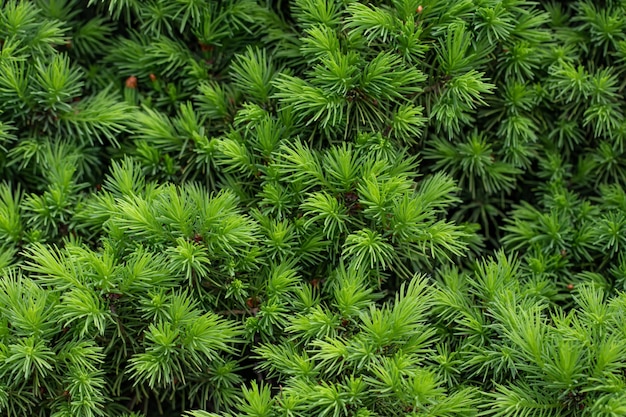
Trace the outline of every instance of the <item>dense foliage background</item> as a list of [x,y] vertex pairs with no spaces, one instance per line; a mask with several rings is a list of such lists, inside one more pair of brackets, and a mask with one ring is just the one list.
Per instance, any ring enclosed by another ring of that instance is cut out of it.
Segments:
[[119,416],[362,416],[626,416],[626,51],[626,1],[402,0],[363,2],[348,0],[33,0],[0,2],[0,415],[72,417]]

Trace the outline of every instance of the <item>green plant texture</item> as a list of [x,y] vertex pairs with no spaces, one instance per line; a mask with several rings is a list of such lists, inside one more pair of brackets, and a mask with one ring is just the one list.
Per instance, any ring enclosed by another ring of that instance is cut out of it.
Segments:
[[622,0],[222,0],[0,0],[0,417],[617,417],[626,415],[626,3]]

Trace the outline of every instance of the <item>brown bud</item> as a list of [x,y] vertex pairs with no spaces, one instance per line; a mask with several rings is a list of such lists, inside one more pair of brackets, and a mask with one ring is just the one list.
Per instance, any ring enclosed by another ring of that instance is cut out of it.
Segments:
[[153,82],[155,82],[157,79],[156,75],[152,73],[149,76],[150,80]]
[[353,192],[347,192],[349,193],[345,193],[344,196],[345,200],[349,202],[357,202],[359,199],[359,195]]
[[574,289],[574,284],[571,284],[571,283],[567,285],[567,289],[571,291],[572,290]]
[[423,11],[423,6],[421,5],[420,4],[416,10],[416,13],[421,14]]
[[136,89],[137,87],[137,77],[133,76],[131,76],[127,78],[125,83],[126,87],[132,89]]

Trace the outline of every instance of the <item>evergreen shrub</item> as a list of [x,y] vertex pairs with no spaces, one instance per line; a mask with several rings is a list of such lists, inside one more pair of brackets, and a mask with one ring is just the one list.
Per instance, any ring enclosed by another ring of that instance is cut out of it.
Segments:
[[193,417],[581,416],[616,417],[626,413],[626,0],[527,0],[1,0],[0,13],[0,416],[102,417],[188,416]]

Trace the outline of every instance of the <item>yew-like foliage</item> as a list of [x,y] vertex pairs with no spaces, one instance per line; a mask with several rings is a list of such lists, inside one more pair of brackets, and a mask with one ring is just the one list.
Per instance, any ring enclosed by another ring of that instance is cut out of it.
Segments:
[[625,1],[419,0],[224,0],[0,0],[0,415],[71,417],[264,417],[468,416],[612,417],[626,415],[626,81],[626,5]]

